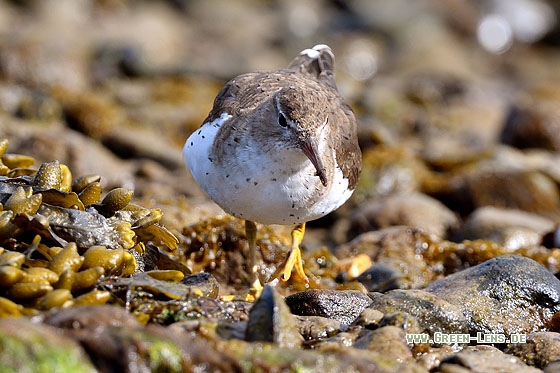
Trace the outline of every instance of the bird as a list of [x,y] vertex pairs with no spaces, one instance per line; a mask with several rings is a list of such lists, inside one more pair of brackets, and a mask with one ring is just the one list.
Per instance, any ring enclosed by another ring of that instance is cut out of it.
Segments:
[[246,73],[235,77],[225,84],[216,97],[211,110],[201,126],[188,137],[183,148],[183,158],[194,179],[204,192],[227,213],[245,221],[245,231],[249,248],[248,266],[251,278],[250,293],[257,296],[262,288],[256,261],[256,247],[257,223],[266,224],[292,225],[290,254],[278,271],[280,280],[287,281],[294,270],[307,287],[309,282],[303,267],[300,245],[304,237],[306,223],[324,216],[337,209],[348,200],[353,193],[360,177],[362,161],[357,132],[357,122],[353,111],[338,91],[334,76],[334,54],[328,45],[320,44],[302,51],[283,69]]

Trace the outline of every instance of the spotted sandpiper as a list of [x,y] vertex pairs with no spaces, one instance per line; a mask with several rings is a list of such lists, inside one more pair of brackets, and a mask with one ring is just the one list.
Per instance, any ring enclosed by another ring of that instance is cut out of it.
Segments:
[[357,124],[352,109],[346,104],[338,91],[333,74],[334,55],[329,46],[320,44],[300,52],[285,69],[239,75],[228,82],[217,95],[212,109],[200,128],[187,139],[183,151],[183,157],[194,178],[206,194],[229,214],[245,220],[245,228],[250,252],[248,262],[252,278],[252,291],[258,293],[260,285],[255,257],[257,228],[255,223],[293,225],[291,251],[280,272],[281,280],[289,280],[293,268],[307,285],[308,279],[304,271],[299,247],[304,235],[306,222],[322,217],[336,209],[349,199],[355,189],[361,170],[361,154],[357,138]]

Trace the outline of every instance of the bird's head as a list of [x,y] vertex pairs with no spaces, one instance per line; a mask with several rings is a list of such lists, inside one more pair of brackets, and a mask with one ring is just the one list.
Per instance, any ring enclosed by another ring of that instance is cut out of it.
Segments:
[[323,186],[327,186],[328,182],[320,151],[319,143],[327,134],[324,132],[328,122],[328,115],[324,110],[325,105],[321,101],[321,97],[314,91],[304,93],[295,87],[287,87],[278,91],[274,96],[274,105],[275,123],[278,127],[278,131],[287,139],[289,144],[303,152],[316,169],[316,176],[318,176]]

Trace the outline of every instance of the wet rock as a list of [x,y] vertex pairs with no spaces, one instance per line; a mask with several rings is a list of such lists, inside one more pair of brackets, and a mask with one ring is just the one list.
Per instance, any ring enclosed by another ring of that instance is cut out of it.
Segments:
[[529,108],[513,107],[508,114],[501,137],[501,142],[520,148],[527,148],[538,147],[552,150],[560,148],[560,141],[554,135],[554,128],[548,129],[546,114]]
[[136,77],[143,75],[147,73],[144,63],[141,58],[140,52],[132,46],[128,45],[116,46],[106,45],[102,45],[97,47],[93,54],[91,65],[91,71],[93,80],[98,83],[121,76]]
[[297,327],[295,319],[283,298],[272,286],[265,286],[260,296],[251,309],[246,331],[246,340],[252,342],[274,342],[280,347],[294,348],[299,346],[303,339]]
[[528,171],[504,170],[494,170],[490,172],[480,172],[467,178],[464,191],[457,191],[468,199],[474,208],[485,206],[491,206],[516,209],[538,214],[556,220],[560,217],[560,196],[557,185],[552,180],[540,172]]
[[[242,321],[238,321],[232,322],[229,320],[221,320],[216,327],[216,332],[219,337],[225,339],[234,339],[245,340],[246,334],[247,324],[246,320]],[[187,320],[172,324],[171,327],[181,326],[181,324],[185,324],[187,327],[191,325],[190,331],[195,332],[200,329],[200,322],[191,320]]]
[[411,333],[416,333],[421,331],[417,319],[413,316],[406,312],[402,311],[398,311],[385,314],[381,320],[380,319],[379,325],[380,327],[387,326],[395,326],[407,331]]
[[203,296],[214,298],[218,296],[219,289],[219,285],[215,277],[208,273],[202,272],[200,273],[186,276],[180,281],[191,288],[190,293],[198,293]]
[[399,288],[399,280],[402,274],[398,267],[393,266],[388,263],[381,263],[373,265],[357,277],[356,280],[363,284],[366,289],[370,292],[384,292],[398,288]]
[[[141,352],[146,352],[154,354],[156,359],[161,363],[169,365],[173,364],[171,368],[163,368],[159,371],[183,372],[188,371],[195,371],[203,365],[208,371],[223,372],[240,371],[242,362],[239,358],[241,355],[240,351],[230,351],[228,341],[222,341],[209,331],[209,328],[203,325],[189,331],[182,330],[179,328],[173,328],[150,324],[145,329],[145,334],[148,338],[147,349],[142,351],[144,346],[140,347]],[[166,351],[167,343],[171,344],[170,352]],[[232,344],[243,341],[234,340]],[[151,362],[152,357],[148,357],[148,362]],[[159,341],[163,342],[162,346],[158,345]],[[125,345],[124,348],[128,349],[130,345]],[[179,349],[179,355],[174,353]],[[152,372],[157,369],[150,368]],[[181,364],[178,368],[177,361]],[[153,345],[149,345],[153,340]],[[175,362],[170,360],[175,358]],[[166,352],[167,356],[163,356]]]
[[62,371],[97,372],[89,358],[77,342],[60,333],[57,329],[47,326],[33,323],[26,319],[5,318],[0,320],[0,338],[2,346],[0,350],[0,365],[3,371],[35,371],[39,369],[43,371]]
[[338,346],[342,348],[349,347],[353,346],[359,335],[361,331],[362,327],[350,327],[347,331],[341,332],[326,340],[319,344],[321,346]]
[[377,286],[384,290],[392,287],[403,288],[416,288],[424,286],[432,279],[438,277],[440,274],[435,266],[430,266],[425,259],[420,261],[418,254],[422,253],[437,243],[437,239],[418,229],[405,227],[389,227],[381,230],[363,233],[348,243],[338,246],[335,250],[335,255],[340,258],[354,257],[360,254],[366,254],[375,261],[374,274],[368,279],[368,274],[364,274],[363,280],[366,285],[371,281],[373,290]]
[[560,282],[554,275],[539,264],[528,258],[512,255],[504,255],[489,260],[483,263],[433,282],[424,289],[447,301],[461,310],[467,320],[468,329],[470,333],[501,333],[507,336],[514,333],[526,333],[543,330],[547,323],[560,308]]
[[286,302],[290,308],[293,314],[305,316],[320,316],[332,319],[338,321],[343,325],[350,325],[371,302],[371,299],[365,294],[359,291],[351,290],[344,291],[328,290],[310,290],[289,295],[286,299]]
[[530,166],[542,172],[553,180],[558,183],[560,180],[560,153],[556,152],[549,152],[544,150],[538,149],[531,149],[522,151],[526,160]]
[[458,242],[465,240],[469,240],[484,239],[496,242],[503,246],[507,249],[512,251],[520,248],[539,244],[542,234],[550,230],[554,227],[554,222],[551,220],[536,214],[514,209],[506,209],[489,206],[477,208],[467,219],[461,227],[454,238]]
[[560,333],[552,332],[537,332],[535,333],[530,333],[526,335],[526,343],[517,343],[509,345],[508,346],[505,351],[522,359],[527,364],[542,369],[546,368],[551,363],[555,361],[560,361]]
[[558,104],[560,101],[560,95],[558,95],[558,87],[553,84],[538,87],[526,92],[526,96],[522,97],[509,112],[504,124],[501,136],[501,141],[506,144],[520,148],[541,148],[553,151],[560,151],[560,125]]
[[296,316],[299,331],[306,341],[313,340],[315,341],[332,337],[344,329],[339,321],[319,316]]
[[[189,331],[176,327],[164,328],[154,324],[144,328],[133,314],[121,307],[111,306],[94,306],[92,307],[74,307],[70,309],[49,312],[45,317],[44,322],[65,331],[64,334],[79,342],[94,362],[97,369],[102,372],[127,371],[133,370],[140,371],[169,371],[173,372],[190,371],[198,364],[202,363],[212,366],[211,370],[220,371],[227,371],[235,366],[233,359],[225,354],[217,353],[209,353],[213,349],[204,338],[198,338],[193,331],[199,331],[206,328],[200,326],[200,323]],[[171,307],[166,312],[173,312]]]
[[385,228],[391,226],[402,225],[417,228],[440,237],[446,237],[447,233],[457,227],[459,223],[458,217],[448,208],[437,200],[423,194],[414,193],[396,194],[367,203],[357,209],[354,213],[351,219],[351,226],[349,235],[352,237],[364,232]]
[[420,354],[416,354],[418,364],[428,370],[431,371],[440,365],[441,361],[457,352],[453,346],[446,344],[440,347],[429,347],[428,349],[424,349],[424,346],[416,345],[412,347],[414,352],[418,347],[422,348]]
[[427,333],[432,337],[435,332],[448,333],[468,333],[469,331],[466,317],[462,313],[460,308],[423,290],[395,290],[385,294],[377,293],[371,293],[372,302],[368,308],[378,310],[386,315],[379,323],[383,325],[390,321],[386,319],[392,314],[399,313],[407,314],[413,317],[416,325],[414,325],[418,333]]
[[[446,111],[445,107],[437,109],[437,113],[432,113],[425,118],[420,119],[422,129],[422,135],[423,147],[420,156],[431,168],[437,171],[452,171],[473,163],[483,160],[487,157],[489,144],[494,134],[493,128],[484,128],[484,125],[480,123],[474,128],[456,130],[447,128],[443,129],[435,129],[426,123],[431,123],[430,119],[437,121],[444,119],[437,116],[449,116],[457,115],[462,117],[458,120],[473,121],[480,118],[483,122],[488,122],[488,118],[484,117],[489,113],[480,114],[475,118],[471,118],[471,113],[476,107],[470,108],[463,103],[457,107]],[[426,182],[428,186],[438,181],[437,173],[433,173]],[[488,123],[495,128],[496,124]],[[489,115],[491,121],[493,121],[492,115]],[[453,110],[457,110],[456,114]]]
[[355,342],[353,347],[360,349],[365,349],[376,352],[384,356],[390,357],[393,360],[401,362],[414,362],[411,351],[405,341],[405,337],[406,331],[399,327],[388,325],[375,330],[364,330]]
[[95,363],[98,370],[102,372],[123,371],[182,371],[187,370],[189,361],[185,359],[181,348],[165,336],[152,333],[145,329],[135,330],[123,328],[104,328],[94,333],[79,333],[76,337]]
[[540,372],[540,370],[526,365],[518,358],[505,354],[496,348],[489,346],[484,345],[480,346],[470,346],[455,354],[444,359],[441,363],[433,372],[486,372],[490,373],[495,372],[509,372],[532,373]]
[[385,313],[373,308],[369,307],[365,309],[355,321],[355,324],[371,329],[375,329],[383,318]]
[[74,307],[67,309],[58,309],[44,314],[43,323],[56,327],[71,330],[86,330],[90,332],[100,329],[112,327],[119,327],[131,329],[137,329],[142,326],[135,317],[122,307],[106,305],[88,306]]
[[265,346],[261,343],[250,344],[243,341],[231,340],[216,347],[223,351],[227,351],[228,355],[236,356],[238,363],[232,367],[229,372],[241,365],[244,371],[262,371],[266,372],[283,371],[293,371],[342,372],[378,372],[382,373],[397,372],[426,372],[426,370],[415,365],[407,364],[371,351],[347,348],[341,348],[337,345],[329,344],[322,346],[315,350],[288,349],[275,346],[270,344]]
[[167,325],[186,320],[208,320],[211,322],[221,321],[231,323],[246,321],[252,304],[247,302],[223,302],[213,298],[199,296],[193,295],[184,300],[154,300],[144,294],[140,290],[139,294],[135,294],[130,303],[130,309],[138,318],[144,322],[151,322],[163,325]]

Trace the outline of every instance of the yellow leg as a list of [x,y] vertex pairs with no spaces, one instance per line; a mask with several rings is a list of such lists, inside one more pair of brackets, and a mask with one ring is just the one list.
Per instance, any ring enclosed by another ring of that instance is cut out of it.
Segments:
[[292,238],[292,245],[290,253],[286,261],[280,278],[284,281],[288,281],[291,276],[292,269],[295,267],[296,272],[306,285],[309,281],[304,271],[302,261],[301,253],[300,249],[300,245],[303,239],[305,232],[305,223],[298,224],[293,230],[291,234]]
[[250,276],[251,286],[249,291],[248,298],[252,297],[255,299],[259,297],[261,292],[263,288],[258,276],[257,266],[256,259],[256,237],[257,229],[256,225],[253,221],[245,220],[245,230],[248,242],[249,250],[249,254],[248,263]]

